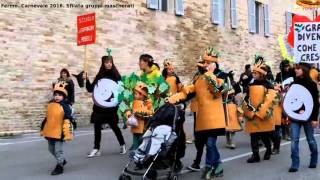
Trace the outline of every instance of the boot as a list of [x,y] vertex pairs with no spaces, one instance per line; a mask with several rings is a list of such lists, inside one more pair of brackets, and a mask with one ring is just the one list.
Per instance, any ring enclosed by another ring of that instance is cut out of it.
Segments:
[[226,142],[226,147],[230,149],[235,149],[236,147],[236,146],[233,142],[233,135],[232,134],[228,132],[226,135],[227,143]]
[[247,163],[253,163],[260,162],[260,158],[259,153],[253,153],[253,154],[247,161]]
[[213,168],[209,167],[205,167],[205,168],[202,174],[201,178],[206,180],[210,180],[211,179],[211,175],[213,171]]
[[58,164],[57,164],[55,168],[51,173],[51,175],[58,175],[63,173],[63,166],[62,166]]
[[277,137],[275,140],[272,153],[272,154],[276,155],[274,154],[279,154],[280,153],[280,149],[281,137]]
[[267,149],[264,155],[264,160],[269,160],[271,156],[272,153],[271,148],[269,149]]
[[211,177],[222,177],[223,175],[223,168],[221,164],[218,164],[214,169],[212,172]]

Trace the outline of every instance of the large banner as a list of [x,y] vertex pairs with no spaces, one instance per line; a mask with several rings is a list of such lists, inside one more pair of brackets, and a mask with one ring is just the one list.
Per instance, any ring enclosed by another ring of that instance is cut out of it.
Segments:
[[297,63],[301,62],[310,63],[319,63],[320,61],[320,23],[318,22],[298,22],[294,24],[294,52],[295,62]]
[[95,13],[90,13],[92,14],[88,14],[82,15],[77,17],[77,30],[78,28],[77,35],[77,42],[78,46],[91,44],[95,43],[96,37],[96,28]]

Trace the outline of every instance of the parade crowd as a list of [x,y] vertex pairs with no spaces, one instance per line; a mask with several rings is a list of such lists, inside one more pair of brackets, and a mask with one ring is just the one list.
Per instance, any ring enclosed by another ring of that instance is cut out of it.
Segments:
[[[245,65],[244,71],[239,78],[234,77],[233,71],[225,72],[220,66],[220,53],[210,47],[200,54],[201,58],[194,61],[197,70],[189,84],[182,84],[173,64],[174,59],[164,59],[162,73],[159,66],[150,54],[142,54],[139,58],[139,71],[126,76],[121,76],[110,52],[101,58],[101,67],[92,82],[85,71],[78,80],[79,86],[84,80],[86,90],[93,94],[93,107],[90,121],[94,128],[94,136],[93,149],[88,153],[87,158],[101,156],[101,131],[106,123],[112,129],[119,143],[120,149],[120,154],[128,154],[135,158],[145,142],[145,135],[151,129],[156,129],[155,122],[166,124],[165,119],[171,117],[165,113],[158,115],[162,107],[170,109],[172,105],[182,104],[186,107],[186,102],[190,102],[190,108],[194,118],[193,141],[197,150],[193,164],[186,168],[195,171],[199,171],[204,147],[206,147],[205,164],[200,178],[207,179],[223,176],[223,168],[220,155],[220,150],[217,146],[217,138],[223,135],[226,139],[226,147],[230,149],[237,149],[234,139],[238,131],[245,131],[250,137],[252,156],[245,162],[250,163],[257,163],[262,160],[271,160],[272,156],[281,153],[280,144],[282,140],[291,141],[291,156],[292,162],[287,172],[297,172],[300,166],[299,151],[300,128],[303,128],[311,153],[309,168],[317,168],[318,154],[317,143],[314,135],[319,129],[319,70],[312,64],[302,63],[293,63],[285,59],[280,62],[279,71],[274,78],[273,74],[264,57],[259,54],[252,58],[253,63]],[[67,161],[64,156],[63,149],[65,142],[73,139],[73,130],[78,127],[74,113],[74,83],[67,69],[62,69],[59,78],[52,84],[53,96],[47,107],[47,114],[41,125],[41,135],[47,139],[49,152],[55,157],[57,163],[51,175],[62,174]],[[175,171],[180,171],[183,167],[180,160],[184,155],[186,137],[181,124],[181,129],[177,135],[179,140],[184,143],[177,143],[180,149],[178,157],[174,158]],[[120,119],[124,122],[123,128],[130,128],[132,135],[132,145],[128,149],[118,124]],[[175,129],[177,113],[173,108],[173,122],[172,129]],[[259,149],[263,145],[266,149],[264,156],[260,157]],[[135,170],[141,170],[144,166],[137,166]]]

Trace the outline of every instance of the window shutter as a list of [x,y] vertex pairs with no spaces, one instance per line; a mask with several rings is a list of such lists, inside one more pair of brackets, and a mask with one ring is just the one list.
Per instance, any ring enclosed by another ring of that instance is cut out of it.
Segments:
[[270,5],[266,4],[264,6],[264,28],[265,36],[268,36],[266,37],[270,36],[270,23],[269,10],[269,6]]
[[219,13],[219,0],[212,0],[212,22],[215,24],[219,24],[219,18],[220,20]]
[[156,10],[160,8],[159,7],[158,0],[147,0],[147,8]]
[[225,21],[225,0],[219,0],[219,23],[220,25],[224,25]]
[[248,9],[249,13],[248,11],[249,28],[249,32],[251,33],[255,33],[256,31],[256,24],[255,17],[256,19],[255,15],[256,17],[255,13],[256,9],[255,8],[255,1],[253,0],[248,0]]
[[175,14],[181,16],[185,15],[184,14],[184,0],[175,0]]
[[237,0],[231,0],[231,28],[237,28],[238,26],[237,11]]
[[292,13],[290,12],[286,12],[286,33],[288,34],[290,31],[290,29],[292,25]]

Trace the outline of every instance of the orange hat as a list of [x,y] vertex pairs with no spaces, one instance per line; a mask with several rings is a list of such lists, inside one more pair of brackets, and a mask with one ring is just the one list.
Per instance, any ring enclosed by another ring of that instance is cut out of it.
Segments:
[[214,62],[218,62],[218,58],[220,57],[220,53],[216,51],[211,47],[209,47],[205,52],[202,58],[203,60],[208,61]]
[[172,65],[171,59],[165,59],[163,63],[165,69],[169,68],[173,68],[173,63]]
[[135,91],[139,92],[140,93],[146,97],[148,96],[148,90],[146,84],[142,82],[137,82],[136,86],[135,87]]
[[68,91],[67,93],[66,86],[67,84],[63,82],[59,82],[55,84],[53,90],[54,94],[56,92],[62,93],[66,98],[68,95]]
[[320,7],[320,0],[297,0],[296,3],[301,6],[305,8],[315,8]]
[[267,68],[266,64],[262,61],[258,61],[254,64],[253,69],[253,71],[258,72],[264,75],[268,74],[267,73],[266,68]]

